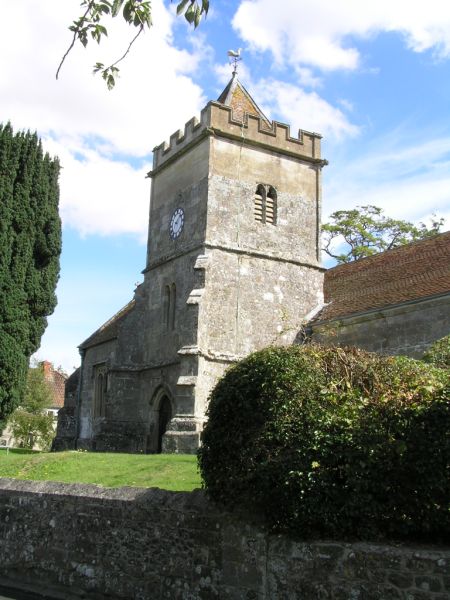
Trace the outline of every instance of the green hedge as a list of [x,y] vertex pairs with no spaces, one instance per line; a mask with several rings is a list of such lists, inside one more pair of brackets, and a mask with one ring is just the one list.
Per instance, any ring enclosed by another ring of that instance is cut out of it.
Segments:
[[449,335],[436,341],[423,356],[423,360],[426,362],[434,365],[441,368],[450,368],[450,335]]
[[449,372],[406,358],[378,356],[354,349],[313,347],[269,348],[251,355],[228,371],[212,392],[208,413],[209,419],[202,436],[199,464],[205,487],[212,498],[229,506],[237,505],[263,514],[272,530],[291,532],[300,537],[413,538],[423,540],[450,539],[450,484],[449,469],[450,447],[450,393]]

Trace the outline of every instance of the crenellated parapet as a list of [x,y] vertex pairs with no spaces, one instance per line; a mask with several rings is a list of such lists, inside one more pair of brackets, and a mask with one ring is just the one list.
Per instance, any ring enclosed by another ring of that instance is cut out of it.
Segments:
[[297,138],[292,136],[289,125],[275,121],[270,121],[261,116],[245,113],[241,119],[236,117],[232,107],[224,105],[219,102],[210,101],[201,112],[200,119],[192,118],[185,124],[184,131],[179,130],[171,135],[169,143],[165,142],[153,149],[153,171],[149,175],[156,171],[205,137],[210,136],[224,137],[249,146],[254,145],[278,153],[292,156],[322,166],[328,162],[321,158],[321,134],[299,130]]
[[192,118],[185,124],[184,131],[180,130],[173,133],[170,137],[169,143],[164,142],[153,149],[153,170],[155,170],[171,159],[175,155],[189,147],[204,136],[209,124],[208,104],[201,112],[200,121],[195,117]]

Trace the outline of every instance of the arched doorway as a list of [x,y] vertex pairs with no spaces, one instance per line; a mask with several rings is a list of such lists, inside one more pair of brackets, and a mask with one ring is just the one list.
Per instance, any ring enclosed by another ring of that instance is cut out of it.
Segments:
[[146,446],[146,453],[162,453],[162,443],[163,437],[169,426],[170,421],[175,413],[173,398],[169,388],[163,384],[158,387],[153,394],[149,404],[149,416]]
[[167,429],[169,422],[172,417],[172,408],[170,400],[168,396],[165,393],[161,398],[159,403],[158,428],[158,438],[157,453],[161,453],[162,449],[162,440],[163,436]]

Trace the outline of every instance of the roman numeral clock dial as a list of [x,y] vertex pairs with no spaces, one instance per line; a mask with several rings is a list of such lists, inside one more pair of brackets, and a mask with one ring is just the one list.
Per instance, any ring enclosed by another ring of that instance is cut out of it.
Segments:
[[185,217],[183,208],[177,208],[172,215],[170,222],[169,230],[171,239],[175,240],[181,233],[183,229],[184,223],[184,219]]

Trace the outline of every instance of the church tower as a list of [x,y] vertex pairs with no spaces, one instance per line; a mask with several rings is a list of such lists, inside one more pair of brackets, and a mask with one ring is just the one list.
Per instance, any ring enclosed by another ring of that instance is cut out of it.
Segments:
[[[216,102],[210,102],[202,111],[200,121],[193,119],[186,124],[185,129],[172,135],[169,143],[155,147],[153,169],[149,174],[152,180],[147,261],[144,286],[148,309],[144,361],[150,365],[160,361],[164,388],[170,396],[170,417],[162,442],[164,451],[192,451],[197,449],[210,389],[228,366],[253,351],[271,344],[291,344],[298,336],[305,318],[321,301],[323,277],[319,253],[321,169],[325,162],[320,157],[320,135],[301,131],[298,137],[291,137],[288,125],[268,121],[235,74]],[[156,408],[154,430],[161,420]]]
[[134,299],[81,345],[82,365],[59,420],[56,447],[137,452],[195,452],[198,447],[210,390],[228,367],[251,352],[272,344],[287,345],[301,339],[303,325],[309,314],[322,303],[323,273],[319,260],[321,169],[326,163],[320,156],[320,135],[303,131],[292,137],[288,125],[269,121],[234,74],[218,101],[208,102],[199,119],[192,119],[166,143],[154,148],[147,256],[143,282],[136,290]]

